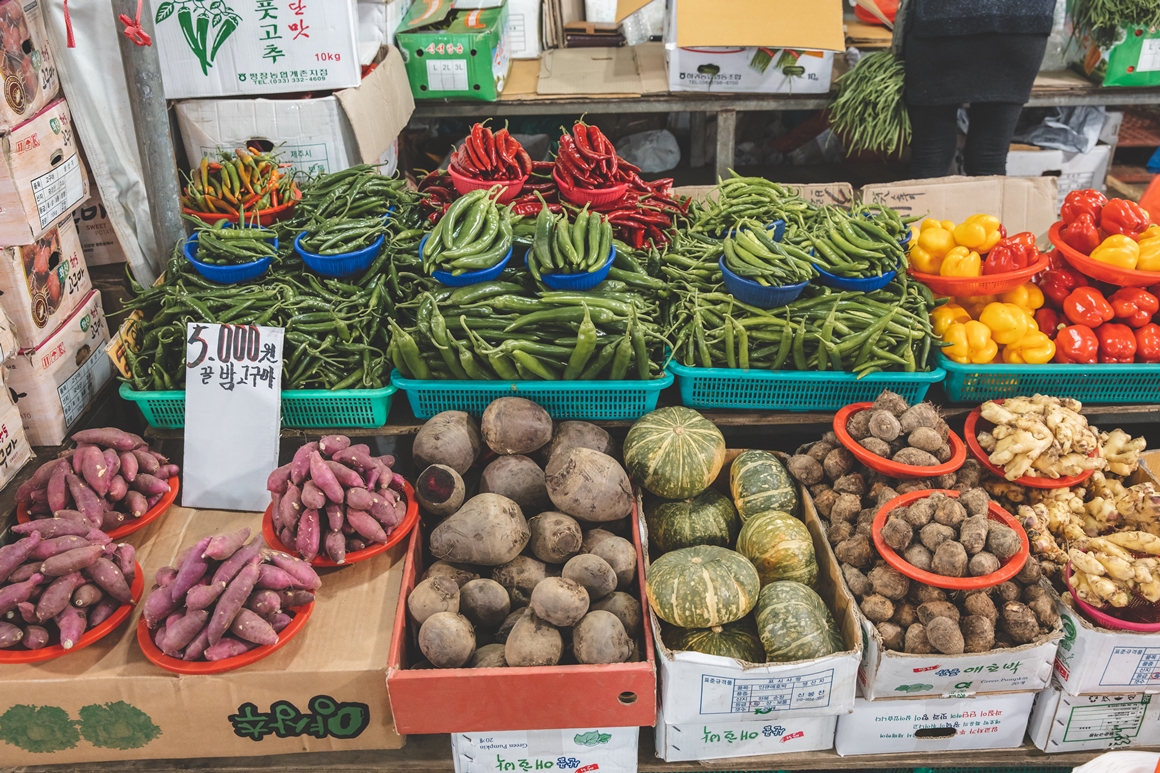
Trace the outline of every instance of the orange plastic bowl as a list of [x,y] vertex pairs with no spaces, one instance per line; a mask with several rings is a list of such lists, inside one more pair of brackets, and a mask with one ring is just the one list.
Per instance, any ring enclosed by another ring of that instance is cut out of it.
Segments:
[[0,650],[0,664],[30,664],[48,661],[76,652],[95,643],[109,634],[127,619],[134,605],[139,602],[143,593],[144,579],[141,566],[135,562],[135,575],[130,588],[132,603],[123,605],[114,612],[108,619],[84,633],[78,642],[71,648],[66,650],[59,644],[44,647],[38,650],[14,649]]
[[1118,268],[1109,264],[1094,260],[1066,244],[1061,237],[1062,222],[1057,222],[1050,227],[1049,236],[1052,243],[1064,258],[1073,268],[1091,278],[1123,287],[1145,287],[1160,283],[1160,272],[1141,271]]
[[[156,505],[139,518],[127,523],[108,533],[109,538],[116,541],[143,528],[166,512],[175,500],[180,488],[180,482],[177,476],[169,478],[170,491],[161,498]],[[25,504],[17,504],[17,519],[19,523],[28,523],[31,519]]]
[[137,628],[137,640],[147,659],[161,668],[174,673],[185,675],[209,675],[225,673],[250,665],[267,657],[288,643],[302,630],[312,613],[315,601],[299,607],[290,608],[294,615],[289,625],[278,634],[278,641],[272,645],[263,645],[235,657],[217,661],[202,661],[188,662],[165,655],[154,643],[143,616],[140,617]]
[[1012,290],[1031,280],[1033,276],[1048,268],[1050,258],[1044,253],[1032,266],[1012,272],[974,277],[945,277],[940,275],[921,273],[908,268],[908,273],[915,279],[930,288],[936,294],[954,297],[963,297],[998,294]]
[[1002,523],[1013,529],[1020,536],[1021,546],[1020,551],[1009,559],[995,572],[984,576],[959,578],[940,575],[917,568],[900,556],[884,541],[881,532],[890,511],[897,507],[904,506],[938,492],[954,498],[959,498],[959,492],[951,490],[919,490],[898,496],[881,508],[875,516],[872,526],[874,544],[882,558],[892,567],[912,580],[940,588],[958,590],[975,590],[989,588],[1000,584],[1014,577],[1022,569],[1030,554],[1029,542],[1026,533],[1020,524],[1000,506],[993,502],[989,503],[988,516],[990,520]]
[[849,418],[854,414],[872,407],[873,402],[861,402],[847,405],[836,413],[833,422],[833,429],[841,444],[866,466],[879,472],[898,478],[935,477],[957,471],[966,460],[966,448],[959,436],[950,430],[948,438],[952,454],[951,458],[945,463],[928,467],[902,464],[879,456],[865,448],[849,435],[846,428]]
[[[310,563],[314,568],[329,568],[344,567],[367,560],[384,552],[405,539],[418,522],[419,518],[418,504],[412,486],[404,480],[404,495],[408,503],[406,512],[402,521],[388,537],[386,542],[347,554],[344,563],[338,564],[323,555],[316,556]],[[283,545],[274,528],[271,505],[267,506],[262,519],[262,532],[267,545],[274,550],[297,556],[297,549]]]
[[[967,445],[971,452],[984,468],[1001,479],[1005,479],[1004,469],[989,462],[989,456],[978,442],[979,423],[983,424],[982,429],[991,429],[994,425],[981,417],[981,406],[970,412],[964,422],[964,433]],[[1033,476],[1024,476],[1012,481],[1027,488],[1047,489],[1066,488],[1079,485],[1092,476],[1095,470],[1088,470],[1079,475],[1056,478]],[[992,401],[1002,405],[1004,399],[997,399]]]
[[[257,211],[257,225],[267,226],[287,219],[293,214],[293,210],[302,196],[301,192],[295,184],[292,190],[292,198],[274,207]],[[196,217],[211,225],[223,220],[237,224],[241,216],[222,213],[206,213],[182,207],[183,213]],[[247,223],[251,223],[255,213],[247,210],[246,216]]]

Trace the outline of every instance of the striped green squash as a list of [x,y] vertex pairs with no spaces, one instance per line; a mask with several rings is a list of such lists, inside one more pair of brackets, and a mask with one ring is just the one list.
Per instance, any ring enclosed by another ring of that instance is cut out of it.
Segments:
[[734,658],[741,661],[753,663],[765,663],[765,652],[751,616],[747,616],[736,622],[704,629],[669,628],[663,636],[665,644],[674,651],[693,651],[711,655]]
[[756,624],[769,662],[790,662],[827,656],[835,652],[833,617],[818,594],[804,584],[791,581],[779,581],[767,585],[761,590],[756,608]]
[[649,603],[663,621],[684,628],[708,628],[722,625],[741,619],[755,606],[760,588],[760,580],[751,562],[736,552],[717,546],[697,546],[665,553],[648,567],[646,579],[646,589]]
[[746,450],[736,457],[730,466],[730,484],[732,497],[743,522],[756,513],[777,510],[796,516],[800,512],[796,481],[776,456],[768,451],[758,450]]
[[697,545],[715,545],[723,547],[731,547],[738,534],[741,524],[731,500],[710,487],[690,500],[670,501],[650,496],[646,497],[644,511],[650,542],[662,552],[667,552]]
[[666,499],[675,500],[692,498],[708,488],[723,467],[726,443],[719,429],[692,409],[675,406],[655,410],[639,419],[630,429],[623,444],[624,462],[629,473],[646,491]]
[[754,563],[763,586],[779,580],[791,580],[810,585],[817,580],[818,570],[812,538],[806,526],[799,520],[783,512],[771,511],[755,515],[745,522],[737,539],[736,550]]

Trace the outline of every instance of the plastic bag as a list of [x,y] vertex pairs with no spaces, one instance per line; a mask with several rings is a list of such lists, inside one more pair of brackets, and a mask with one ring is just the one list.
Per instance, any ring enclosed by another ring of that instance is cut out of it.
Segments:
[[1013,141],[1049,148],[1081,153],[1088,153],[1095,147],[1106,118],[1106,111],[1104,107],[1079,106],[1073,107],[1056,108],[1048,113],[1041,123],[1015,136]]
[[622,158],[641,168],[642,172],[651,173],[662,172],[676,167],[681,157],[680,150],[675,136],[667,130],[652,130],[626,136],[617,144],[616,151]]
[[1160,765],[1160,754],[1149,752],[1123,751],[1117,751],[1102,755],[1081,766],[1074,768],[1072,773],[1153,773]]

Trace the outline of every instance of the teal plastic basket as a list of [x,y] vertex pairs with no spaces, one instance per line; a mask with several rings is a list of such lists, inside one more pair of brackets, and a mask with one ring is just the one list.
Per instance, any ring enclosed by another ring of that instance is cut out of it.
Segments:
[[458,410],[479,417],[491,402],[501,397],[514,396],[524,397],[543,406],[555,420],[634,420],[655,409],[661,391],[673,383],[673,374],[666,372],[662,378],[645,381],[486,381],[464,380],[421,380],[404,378],[397,369],[391,373],[391,383],[405,392],[415,417],[426,420],[443,411]]
[[926,372],[878,372],[858,378],[855,374],[843,372],[768,371],[770,370],[688,367],[672,361],[668,367],[678,380],[683,406],[700,409],[721,408],[759,410],[812,411],[834,411],[854,402],[873,401],[881,391],[888,389],[898,393],[911,404],[922,401],[931,385],[942,381],[946,374],[941,368]]
[[1073,398],[1085,403],[1141,404],[1155,402],[1160,390],[1160,364],[1127,364],[1065,365],[1056,363],[1036,365],[1012,365],[1008,364],[964,365],[951,360],[939,353],[940,366],[947,371],[945,389],[950,402],[978,404],[990,400],[1038,393]]
[[[385,425],[396,386],[388,385],[378,389],[340,390],[288,390],[281,393],[282,424],[286,427],[299,428],[322,428],[345,427],[373,428]],[[136,403],[150,427],[165,429],[176,429],[184,427],[185,415],[185,391],[139,391],[131,389],[128,384],[122,384],[119,391],[122,398]]]

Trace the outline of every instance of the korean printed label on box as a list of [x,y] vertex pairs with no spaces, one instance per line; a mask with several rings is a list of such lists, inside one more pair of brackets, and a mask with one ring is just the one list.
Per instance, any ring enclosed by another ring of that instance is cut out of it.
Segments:
[[1077,615],[1070,607],[1060,603],[1058,607],[1064,632],[1054,663],[1056,681],[1071,695],[1140,692],[1153,694],[1160,693],[1160,646],[1154,634],[1146,634],[1095,628]]
[[1147,694],[1137,693],[1102,695],[1069,695],[1055,685],[1038,694],[1032,715],[1028,734],[1037,747],[1049,753],[1085,750],[1126,748],[1136,746],[1151,746],[1160,743],[1160,703]]
[[578,773],[636,773],[639,727],[622,728],[584,728],[580,729],[457,733],[452,735],[452,748],[456,773],[526,773],[530,771],[548,771]]
[[762,723],[739,722],[668,724],[661,710],[658,714],[654,735],[657,755],[668,762],[732,757],[768,755],[829,749],[832,745],[837,716],[806,717],[790,716]]

